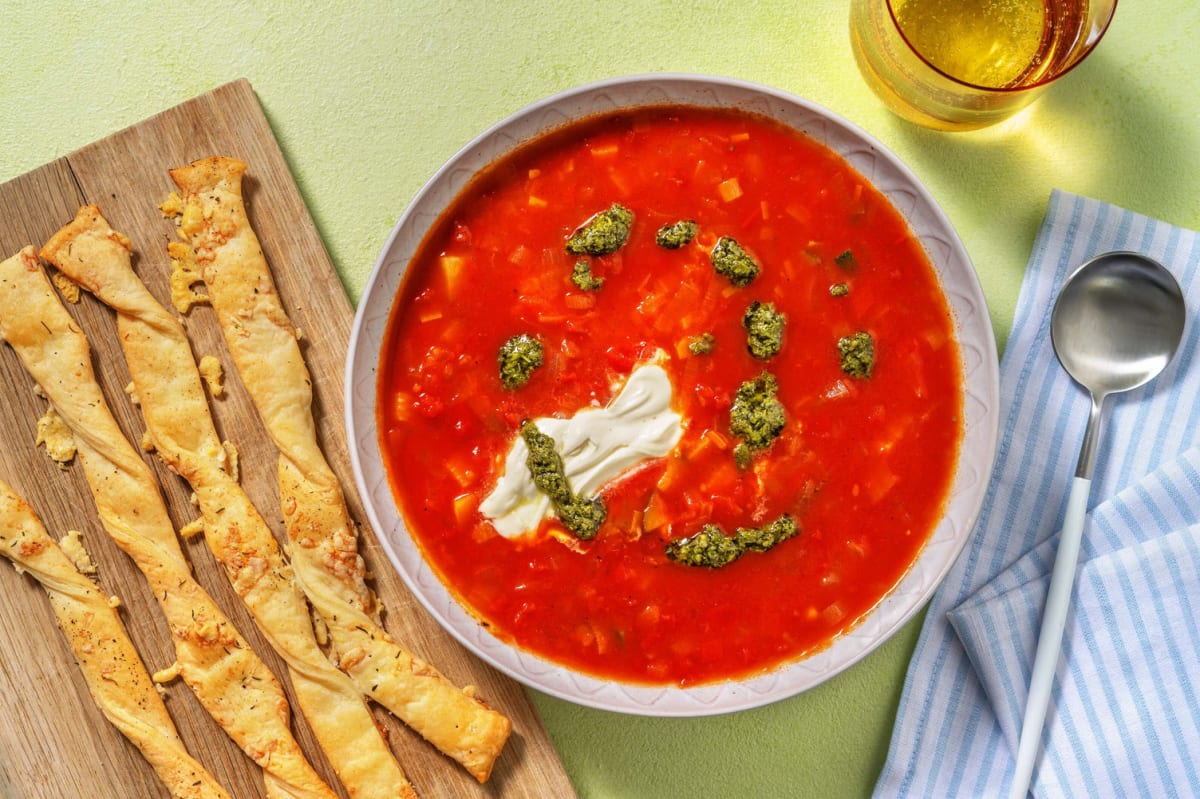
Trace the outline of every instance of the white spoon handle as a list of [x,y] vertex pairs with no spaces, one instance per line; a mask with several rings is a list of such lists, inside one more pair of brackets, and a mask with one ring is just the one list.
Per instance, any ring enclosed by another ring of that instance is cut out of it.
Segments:
[[1044,611],[1019,742],[1016,768],[1009,799],[1026,799],[1042,736],[1042,732],[1071,598],[1091,482],[1091,478],[1075,476],[1072,484]]

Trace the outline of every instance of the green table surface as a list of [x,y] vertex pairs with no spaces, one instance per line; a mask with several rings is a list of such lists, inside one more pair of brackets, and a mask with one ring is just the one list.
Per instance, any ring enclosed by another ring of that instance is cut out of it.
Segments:
[[[7,2],[0,16],[0,182],[235,78],[250,79],[351,298],[358,299],[379,250],[405,206],[439,165],[483,129],[539,98],[579,84],[620,75],[664,71],[721,75],[763,83],[819,103],[866,129],[906,162],[949,214],[978,271],[1001,348],[1007,336],[1026,259],[1052,187],[1102,199],[1183,226],[1200,229],[1200,5],[1190,0],[1121,0],[1113,25],[1094,55],[1015,119],[982,132],[947,134],[914,127],[887,112],[861,81],[849,50],[846,0],[787,2],[586,2],[579,0],[468,2],[207,2],[165,4]],[[862,662],[812,691],[765,708],[700,719],[649,719],[597,711],[535,693],[533,697],[581,797],[852,797],[868,795],[884,762],[909,658],[919,635],[920,616]]]

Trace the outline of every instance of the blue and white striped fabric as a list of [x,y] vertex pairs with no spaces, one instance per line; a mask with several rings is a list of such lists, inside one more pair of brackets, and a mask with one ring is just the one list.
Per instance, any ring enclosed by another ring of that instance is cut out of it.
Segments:
[[1190,318],[1179,353],[1164,373],[1147,387],[1111,398],[1092,487],[1089,519],[1084,534],[1078,598],[1058,672],[1043,742],[1049,747],[1033,775],[1037,796],[1200,796],[1196,746],[1200,738],[1200,640],[1193,614],[1200,615],[1196,517],[1200,516],[1200,371],[1196,363],[1200,342],[1191,321],[1200,305],[1200,235],[1104,203],[1055,191],[1034,245],[1000,371],[1003,430],[992,482],[971,540],[931,602],[909,670],[887,761],[876,787],[876,796],[989,797],[1006,795],[1015,761],[1013,754],[1045,589],[1053,552],[1052,536],[1059,529],[1090,405],[1088,397],[1057,364],[1049,338],[1049,310],[1064,279],[1087,259],[1109,250],[1136,250],[1156,258],[1176,275],[1187,299]]
[[[1092,511],[1085,540],[1054,693],[1043,739],[1044,754],[1033,790],[1040,796],[1200,797],[1200,626],[1196,612],[1200,607],[1200,450],[1194,449]],[[948,615],[974,666],[1009,749],[1015,752],[1056,542],[1047,542],[1036,548]]]

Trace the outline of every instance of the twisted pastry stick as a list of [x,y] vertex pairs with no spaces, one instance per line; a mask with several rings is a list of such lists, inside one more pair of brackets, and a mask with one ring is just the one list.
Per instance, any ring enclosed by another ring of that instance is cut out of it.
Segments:
[[186,479],[194,491],[202,514],[206,539],[265,636],[287,663],[298,704],[350,795],[356,799],[416,799],[414,792],[379,731],[364,700],[346,675],[334,666],[318,646],[307,605],[271,531],[235,478],[225,469],[225,453],[214,425],[190,345],[181,323],[158,303],[132,269],[128,240],[109,226],[96,206],[86,206],[40,250],[41,258],[117,312],[118,332],[152,443],[169,468]]
[[142,660],[134,648],[114,606],[92,581],[80,573],[59,545],[52,540],[31,507],[9,486],[0,480],[0,554],[11,560],[16,568],[33,576],[45,589],[60,628],[65,635],[97,705],[112,724],[137,747],[175,799],[229,799],[229,795],[203,767],[188,754]]
[[72,434],[103,527],[145,575],[168,622],[177,659],[167,673],[178,673],[219,725],[263,769],[267,796],[294,799],[335,799],[335,795],[312,768],[289,730],[290,711],[280,684],[204,589],[193,578],[152,472],[122,434],[95,379],[88,342],[55,295],[30,246],[0,264],[0,336],[8,342]]
[[460,691],[438,671],[393,640],[378,621],[377,599],[365,581],[365,568],[357,548],[357,536],[339,482],[320,449],[311,412],[312,392],[310,377],[297,342],[297,333],[282,306],[262,250],[246,215],[240,184],[247,165],[233,158],[213,157],[170,171],[181,198],[179,230],[187,245],[176,242],[170,247],[178,269],[173,284],[204,281],[208,297],[179,296],[177,308],[205,298],[212,304],[234,362],[280,454],[277,477],[296,579],[326,624],[341,666],[365,695],[384,706],[483,783],[511,732],[511,721],[476,698],[472,686]]

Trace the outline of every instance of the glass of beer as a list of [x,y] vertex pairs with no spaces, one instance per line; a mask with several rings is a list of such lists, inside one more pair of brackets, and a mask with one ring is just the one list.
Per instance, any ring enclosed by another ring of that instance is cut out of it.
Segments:
[[971,130],[1000,122],[1028,104],[1050,84],[1067,73],[1095,48],[1110,24],[1118,0],[851,0],[850,33],[855,58],[867,83],[889,108],[912,122],[940,130]]

